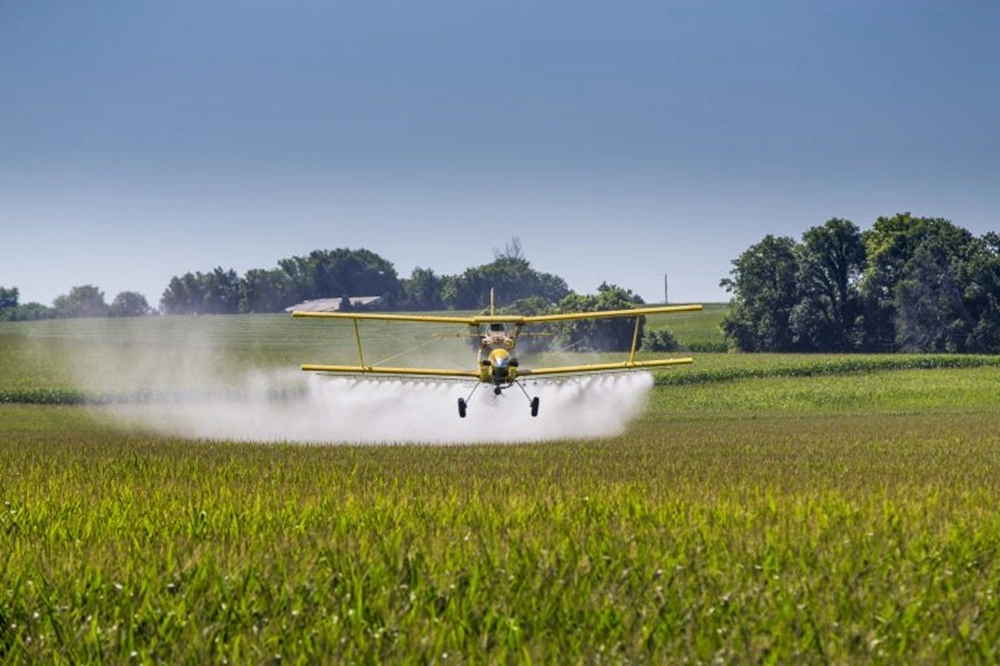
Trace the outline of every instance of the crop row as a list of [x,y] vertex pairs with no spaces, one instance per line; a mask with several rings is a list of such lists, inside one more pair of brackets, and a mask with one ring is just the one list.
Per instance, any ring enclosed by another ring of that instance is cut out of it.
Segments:
[[[745,379],[787,377],[814,377],[859,374],[898,370],[971,368],[1000,365],[1000,358],[988,356],[954,355],[934,355],[777,357],[755,356],[749,360],[762,362],[748,364],[746,355],[710,355],[711,365],[706,368],[693,367],[657,374],[656,385],[676,386],[714,383]],[[206,400],[239,396],[239,390],[222,388],[208,392],[141,389],[126,391],[46,387],[0,386],[0,404],[72,405],[89,404],[115,404]],[[287,386],[269,391],[267,397],[272,400],[296,399],[303,389]]]
[[[91,405],[146,404],[155,403],[160,404],[223,401],[245,398],[246,394],[238,390],[230,390],[222,389],[202,392],[196,391],[157,391],[149,389],[134,391],[98,391],[58,388],[0,388],[0,404],[53,405]],[[304,393],[306,388],[300,387],[270,389],[263,397],[270,402],[299,399]]]
[[[746,379],[781,377],[813,377],[869,373],[898,370],[971,368],[989,366],[1000,366],[1000,358],[994,356],[972,355],[886,355],[800,356],[797,361],[785,362],[770,362],[752,365],[734,364],[727,367],[721,364],[705,369],[694,367],[683,372],[659,373],[656,378],[656,385],[678,385],[699,384]],[[729,358],[739,358],[729,354]]]

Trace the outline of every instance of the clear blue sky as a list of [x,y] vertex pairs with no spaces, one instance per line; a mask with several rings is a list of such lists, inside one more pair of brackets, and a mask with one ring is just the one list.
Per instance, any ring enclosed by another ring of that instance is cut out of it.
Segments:
[[0,0],[0,285],[20,287],[22,300],[47,302],[76,284],[96,283],[110,301],[119,290],[141,291],[155,306],[171,276],[221,265],[241,272],[318,248],[365,247],[392,261],[403,278],[417,265],[450,274],[493,259],[492,250],[516,235],[535,268],[561,275],[578,291],[591,292],[603,279],[632,288],[648,300],[661,300],[663,273],[669,271],[672,301],[726,300],[718,284],[739,252],[768,233],[793,236],[836,215],[867,229],[876,216],[901,212],[946,217],[978,234],[1000,227],[1000,3],[953,0],[848,0],[801,2],[632,1],[260,1]]

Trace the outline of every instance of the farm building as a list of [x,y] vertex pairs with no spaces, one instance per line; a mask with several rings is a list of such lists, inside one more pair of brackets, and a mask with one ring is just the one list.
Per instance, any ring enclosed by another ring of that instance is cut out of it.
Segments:
[[326,298],[306,300],[292,306],[285,308],[286,312],[298,311],[317,312],[335,312],[341,309],[342,305],[345,300],[349,302],[351,309],[360,308],[370,308],[377,307],[383,300],[381,296],[362,296],[358,297],[346,297]]

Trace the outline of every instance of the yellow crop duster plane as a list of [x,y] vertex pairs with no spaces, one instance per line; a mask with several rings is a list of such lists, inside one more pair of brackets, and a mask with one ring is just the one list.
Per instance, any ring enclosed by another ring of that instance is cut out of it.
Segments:
[[[404,314],[293,311],[293,317],[353,320],[358,352],[358,365],[335,365],[307,364],[300,366],[303,371],[352,375],[463,379],[477,382],[468,397],[458,399],[458,415],[464,419],[471,397],[482,384],[492,385],[495,396],[516,385],[528,399],[532,416],[538,416],[539,398],[530,396],[518,380],[651,369],[693,363],[692,358],[671,358],[656,360],[636,361],[635,356],[641,316],[658,314],[699,311],[702,305],[685,305],[532,316],[496,315],[491,302],[491,314],[471,317]],[[417,368],[365,365],[358,321],[384,321],[469,325],[470,335],[480,338],[476,369]],[[520,368],[515,349],[524,326],[572,320],[634,317],[636,322],[628,360],[620,362],[533,368]]]

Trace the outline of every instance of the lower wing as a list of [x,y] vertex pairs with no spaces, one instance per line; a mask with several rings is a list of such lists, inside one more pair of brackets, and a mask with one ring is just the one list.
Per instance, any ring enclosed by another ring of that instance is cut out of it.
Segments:
[[426,368],[399,368],[379,366],[360,366],[308,364],[301,366],[301,370],[306,371],[337,374],[377,375],[408,376],[432,378],[480,379],[480,374],[475,371]]
[[[370,376],[387,376],[483,380],[483,376],[477,371],[431,368],[388,367],[382,366],[304,364],[300,370],[322,373]],[[516,378],[540,378],[563,375],[579,375],[622,372],[660,368],[693,363],[693,358],[674,358],[668,359],[641,361],[628,361],[570,366],[560,366],[537,368],[519,368],[516,374]]]

